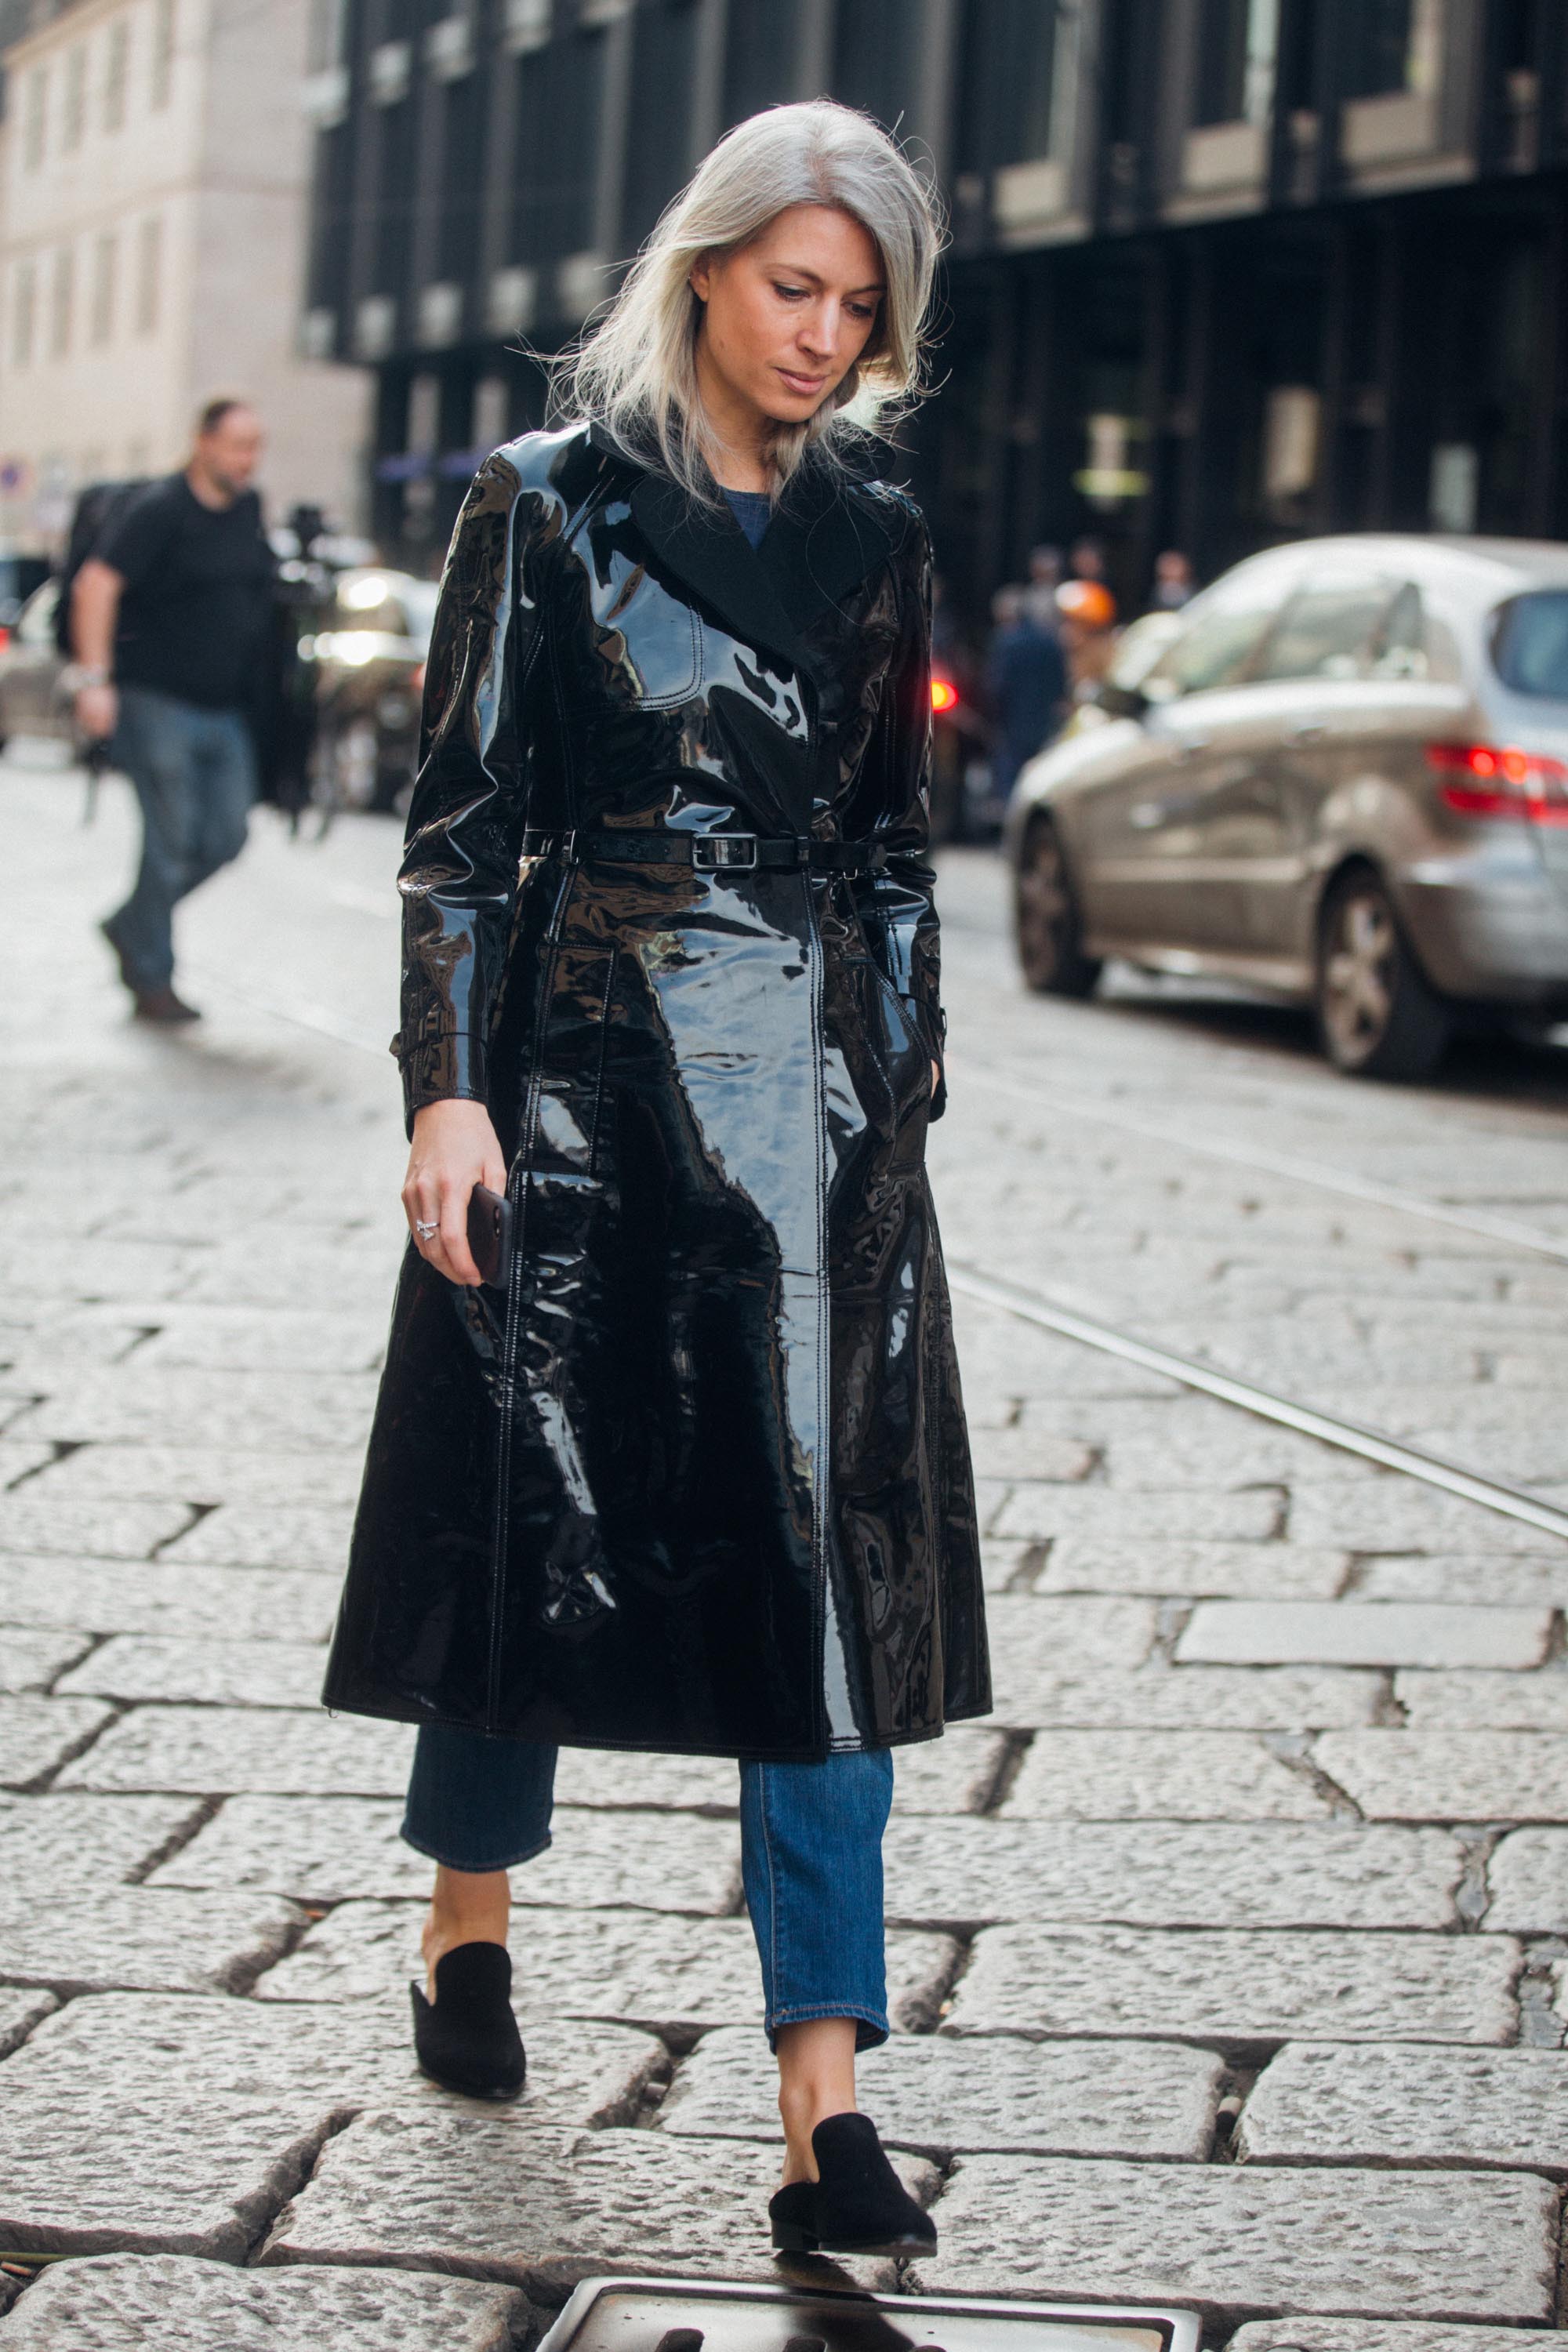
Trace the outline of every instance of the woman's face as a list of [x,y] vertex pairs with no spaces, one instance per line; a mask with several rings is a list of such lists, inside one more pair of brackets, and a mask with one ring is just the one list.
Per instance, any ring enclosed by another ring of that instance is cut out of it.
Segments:
[[739,249],[697,263],[689,281],[705,306],[700,333],[699,363],[711,373],[724,406],[752,411],[776,423],[800,425],[815,415],[859,358],[875,331],[884,293],[883,272],[876,243],[861,223],[833,206],[803,203],[781,213],[759,236]]

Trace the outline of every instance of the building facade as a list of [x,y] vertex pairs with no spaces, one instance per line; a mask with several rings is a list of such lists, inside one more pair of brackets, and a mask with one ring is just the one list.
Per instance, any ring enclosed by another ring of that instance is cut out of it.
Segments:
[[40,8],[5,55],[6,113],[0,146],[0,539],[25,551],[55,545],[85,480],[166,471],[181,459],[198,405],[217,392],[243,393],[262,410],[270,438],[262,480],[272,512],[309,499],[348,520],[359,512],[365,466],[369,384],[363,370],[308,364],[299,347],[311,142],[300,106],[310,13],[300,0],[78,0],[66,7]]
[[1180,544],[1207,575],[1247,551],[1299,531],[1395,526],[1568,536],[1568,460],[1561,292],[1568,247],[1568,10],[1562,0],[321,0],[310,101],[318,128],[307,331],[311,348],[376,368],[376,527],[422,562],[437,552],[477,451],[540,419],[543,377],[522,346],[546,353],[572,336],[699,156],[724,127],[767,102],[827,91],[898,125],[939,173],[952,214],[937,395],[914,430],[906,465],[930,511],[954,604],[972,615],[1039,541],[1100,536],[1124,597],[1142,595],[1157,550]]

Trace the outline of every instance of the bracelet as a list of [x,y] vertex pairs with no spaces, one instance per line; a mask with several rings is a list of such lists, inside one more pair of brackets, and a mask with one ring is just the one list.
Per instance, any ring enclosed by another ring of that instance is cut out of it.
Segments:
[[69,691],[79,691],[89,688],[109,686],[111,682],[111,673],[106,667],[71,664],[66,672],[64,680]]

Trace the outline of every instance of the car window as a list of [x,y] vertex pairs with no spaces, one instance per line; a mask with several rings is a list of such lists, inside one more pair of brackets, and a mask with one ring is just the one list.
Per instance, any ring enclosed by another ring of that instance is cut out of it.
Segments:
[[[1375,646],[1381,659],[1384,630],[1393,621],[1394,604],[1404,602],[1404,616],[1399,625],[1407,633],[1412,625],[1409,602],[1396,583],[1384,577],[1318,575],[1307,582],[1287,604],[1263,653],[1256,675],[1267,680],[1357,679],[1372,674]],[[1420,628],[1419,598],[1415,596],[1415,627]]]
[[1142,681],[1142,690],[1152,703],[1232,684],[1239,679],[1279,611],[1289,584],[1273,567],[1260,574],[1247,571],[1217,583],[1195,604],[1175,640]]
[[51,645],[54,640],[54,619],[58,593],[58,583],[51,579],[39,588],[29,600],[20,616],[16,630],[17,642],[32,646]]
[[1568,700],[1568,589],[1532,593],[1515,598],[1501,607],[1495,619],[1491,648],[1494,667],[1505,685],[1519,694]]
[[1135,620],[1122,632],[1106,674],[1106,683],[1126,689],[1139,688],[1154,665],[1170,648],[1182,625],[1177,614],[1155,611]]

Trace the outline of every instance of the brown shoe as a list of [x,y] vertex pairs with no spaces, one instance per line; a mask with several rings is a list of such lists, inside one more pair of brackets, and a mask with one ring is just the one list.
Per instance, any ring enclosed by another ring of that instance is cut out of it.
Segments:
[[135,1018],[153,1024],[170,1025],[194,1022],[201,1017],[199,1011],[178,997],[171,985],[153,990],[135,992]]

